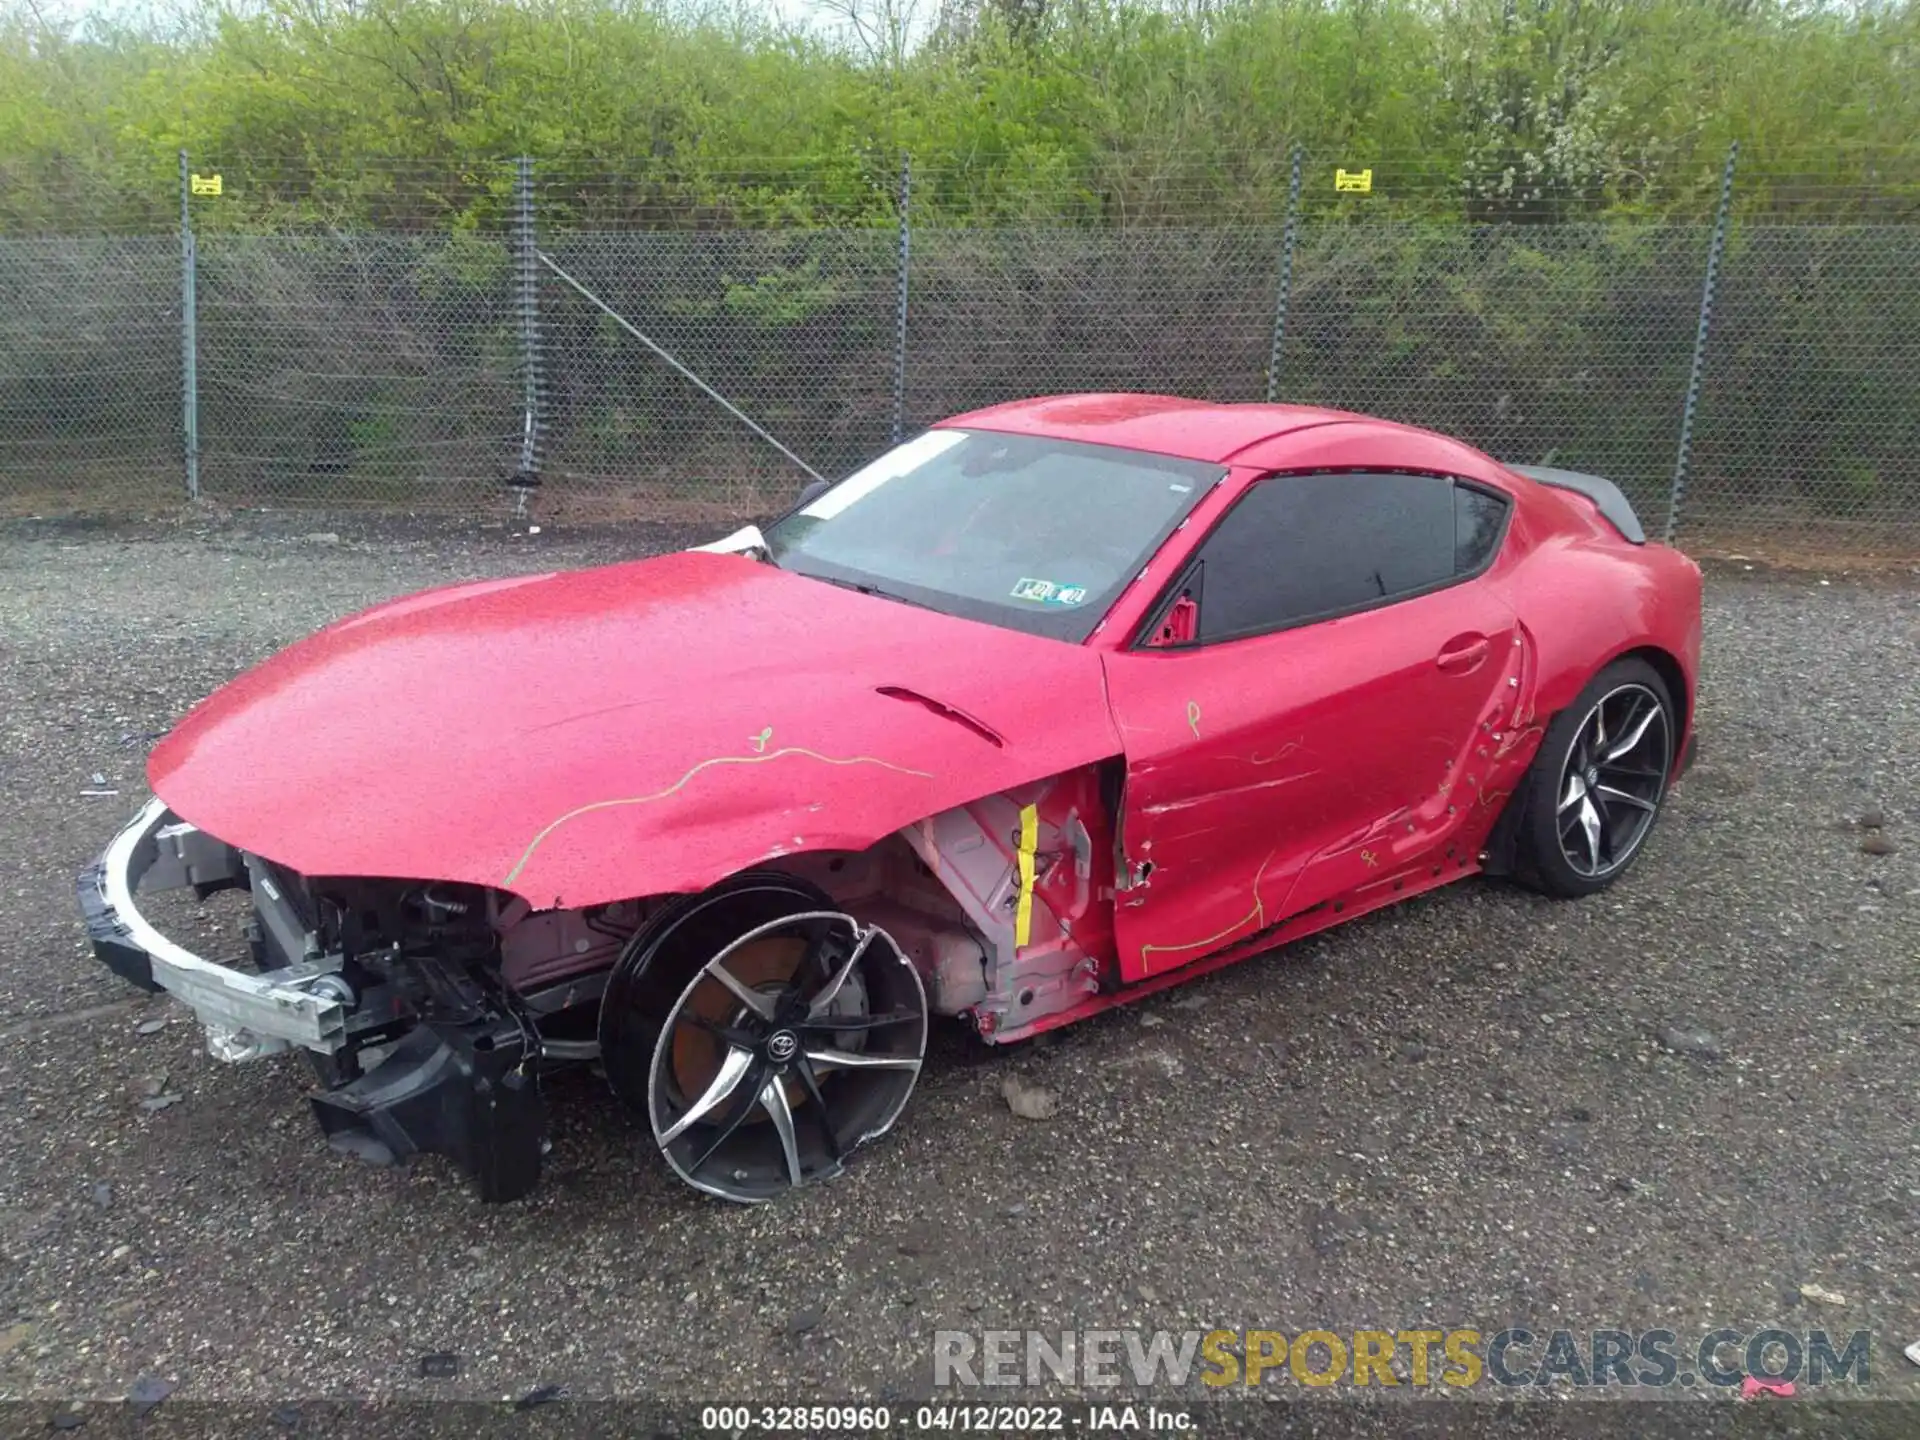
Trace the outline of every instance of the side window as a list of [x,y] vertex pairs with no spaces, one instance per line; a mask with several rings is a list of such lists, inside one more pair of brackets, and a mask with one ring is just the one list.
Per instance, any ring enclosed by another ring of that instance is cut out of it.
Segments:
[[1454,572],[1461,575],[1473,574],[1491,559],[1503,535],[1508,503],[1503,497],[1456,482],[1454,489],[1455,546]]
[[[1277,476],[1254,485],[1223,520],[1199,553],[1204,584],[1196,637],[1203,643],[1254,633],[1354,609],[1440,585],[1456,575],[1463,536],[1474,539],[1456,513],[1455,485],[1444,477],[1391,473]],[[1496,514],[1491,535],[1499,534]]]

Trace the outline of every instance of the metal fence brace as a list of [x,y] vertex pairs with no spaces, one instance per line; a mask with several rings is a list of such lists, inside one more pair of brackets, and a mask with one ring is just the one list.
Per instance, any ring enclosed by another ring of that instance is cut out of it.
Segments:
[[1267,370],[1265,400],[1272,404],[1278,397],[1283,348],[1291,290],[1293,262],[1298,228],[1303,172],[1303,147],[1296,145],[1293,149],[1283,236],[1276,306]]
[[1727,235],[1739,145],[1737,141],[1730,145],[1724,166],[1716,219],[1710,242],[1682,420],[1664,534],[1666,543],[1674,542],[1680,520],[1691,458],[1693,432],[1701,391],[1717,281]]
[[538,252],[537,259],[561,281],[584,299],[768,445],[816,481],[825,479],[820,473],[671,352],[641,330],[582,282],[562,268],[543,252]]

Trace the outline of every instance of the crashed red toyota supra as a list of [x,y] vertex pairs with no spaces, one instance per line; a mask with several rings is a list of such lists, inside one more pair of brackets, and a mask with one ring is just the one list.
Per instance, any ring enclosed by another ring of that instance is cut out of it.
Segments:
[[[438,588],[338,621],[245,673],[196,707],[151,754],[152,799],[78,882],[93,948],[118,975],[190,1006],[224,1061],[303,1049],[320,1075],[312,1106],[338,1148],[384,1161],[427,1150],[450,1156],[492,1201],[533,1188],[546,1144],[541,1075],[596,1060],[682,1180],[717,1197],[757,1202],[833,1174],[899,1118],[917,1080],[931,1017],[951,1017],[993,1044],[1026,1038],[1451,881],[1495,873],[1566,898],[1600,891],[1632,864],[1690,752],[1701,632],[1701,573],[1684,555],[1647,539],[1621,490],[1594,475],[1502,463],[1442,435],[1334,410],[1084,394],[1002,405],[942,422],[770,522],[701,548],[630,563]],[[141,912],[148,891],[249,891],[248,966],[190,953]]]

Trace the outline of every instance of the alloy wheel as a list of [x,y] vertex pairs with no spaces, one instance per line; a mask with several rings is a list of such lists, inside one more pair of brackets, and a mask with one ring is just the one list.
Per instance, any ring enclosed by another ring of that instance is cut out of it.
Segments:
[[1565,861],[1584,879],[1601,879],[1623,868],[1649,832],[1664,794],[1671,757],[1672,742],[1666,706],[1649,687],[1630,682],[1608,692],[1595,703],[1576,730],[1562,768],[1556,802],[1557,833]]
[[921,1069],[927,1030],[926,1000],[918,974],[887,932],[839,912],[815,911],[783,917],[747,931],[708,960],[681,991],[661,1030],[647,1080],[648,1115],[656,1142],[676,1173],[702,1191],[736,1201],[758,1202],[838,1173],[856,1148],[886,1131],[904,1107]]

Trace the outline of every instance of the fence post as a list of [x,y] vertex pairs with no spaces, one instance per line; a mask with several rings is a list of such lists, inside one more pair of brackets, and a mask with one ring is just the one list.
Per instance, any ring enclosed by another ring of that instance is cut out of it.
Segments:
[[1297,145],[1293,147],[1275,316],[1264,400],[1271,404],[1277,399],[1283,346],[1290,298],[1291,274],[1297,234],[1302,183],[1303,147]]
[[1671,545],[1677,532],[1690,464],[1692,435],[1700,395],[1718,273],[1727,235],[1738,148],[1737,140],[1730,145],[1724,165],[1718,207],[1708,255],[1675,466],[1663,539]]
[[899,444],[903,437],[911,232],[910,213],[911,191],[911,155],[903,151],[898,190],[898,246],[896,316],[893,379],[892,443]]
[[514,231],[516,302],[519,333],[523,407],[522,432],[518,465],[511,482],[515,497],[514,515],[525,516],[531,493],[541,485],[543,388],[540,361],[539,277],[532,158],[524,155],[517,159],[514,199]]
[[181,236],[181,276],[182,412],[186,489],[189,500],[197,500],[200,494],[199,465],[197,361],[197,256],[190,212],[190,165],[188,152],[184,148],[179,151],[180,226]]

